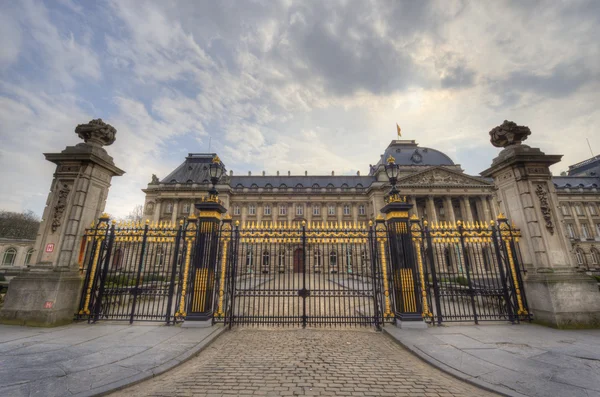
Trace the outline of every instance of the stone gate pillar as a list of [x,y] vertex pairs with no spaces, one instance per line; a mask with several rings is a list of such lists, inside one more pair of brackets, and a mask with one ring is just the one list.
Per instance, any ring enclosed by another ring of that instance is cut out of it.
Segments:
[[502,125],[491,130],[491,141],[494,146],[504,148],[494,160],[491,167],[481,173],[482,177],[493,177],[501,209],[516,226],[521,228],[523,237],[520,244],[524,268],[528,271],[525,280],[525,292],[535,321],[560,328],[600,326],[600,295],[595,280],[582,273],[576,271],[570,253],[570,244],[563,231],[563,220],[549,167],[560,161],[562,155],[547,155],[537,148],[532,148],[522,143],[531,133],[528,127],[518,126],[512,122],[505,121]]
[[67,148],[61,152],[44,154],[47,160],[57,165],[36,240],[34,256],[30,267],[11,281],[4,306],[0,312],[1,323],[47,326],[61,325],[71,322],[76,311],[81,291],[82,276],[78,273],[79,259],[82,237],[86,227],[99,218],[104,209],[112,177],[124,175],[124,171],[118,168],[103,147],[111,144],[115,141],[116,129],[99,119],[75,127],[75,132],[84,142]]

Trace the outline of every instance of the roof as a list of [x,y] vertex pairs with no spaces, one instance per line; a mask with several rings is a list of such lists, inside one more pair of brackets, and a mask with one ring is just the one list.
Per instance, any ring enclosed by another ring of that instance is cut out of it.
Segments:
[[210,179],[209,166],[216,154],[217,153],[189,153],[184,162],[159,182],[164,183],[185,183],[189,182],[196,183],[203,183],[205,180],[207,184]]
[[585,160],[573,165],[569,166],[568,173],[569,176],[593,176],[597,177],[600,176],[600,154],[591,158]]
[[359,184],[366,188],[374,182],[375,178],[371,176],[343,176],[345,175],[335,176],[330,176],[230,176],[230,186],[235,187],[239,185],[246,187],[250,187],[254,184],[258,187],[266,187],[268,183],[273,187],[279,187],[283,184],[287,187],[295,187],[300,184],[303,187],[311,187],[316,184],[320,187],[326,187],[331,184],[334,187],[341,187],[345,184],[350,188],[355,187]]
[[434,166],[447,165],[451,166],[455,165],[451,158],[442,152],[428,147],[421,147],[413,140],[393,140],[389,145],[377,163],[377,165],[384,164],[387,159],[390,155],[395,159],[396,164],[403,166],[411,165],[424,166]]
[[600,187],[600,177],[592,177],[570,176],[561,176],[559,177],[552,177],[552,181],[557,189],[575,188],[592,189]]

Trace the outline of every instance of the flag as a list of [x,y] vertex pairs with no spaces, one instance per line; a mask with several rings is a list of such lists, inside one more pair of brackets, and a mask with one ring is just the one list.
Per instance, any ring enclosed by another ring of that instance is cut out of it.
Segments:
[[397,124],[396,123],[397,129],[398,138],[399,137],[401,137],[401,129],[399,125]]

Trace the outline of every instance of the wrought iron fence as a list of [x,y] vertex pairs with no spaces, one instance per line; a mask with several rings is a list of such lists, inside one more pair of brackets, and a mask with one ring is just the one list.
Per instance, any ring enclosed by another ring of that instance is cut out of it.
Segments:
[[463,224],[459,220],[456,224],[438,223],[428,225],[426,220],[422,231],[419,224],[413,226],[413,239],[423,260],[423,281],[424,297],[430,305],[424,312],[424,317],[434,323],[465,321],[495,321],[502,320],[514,322],[531,319],[523,287],[521,262],[518,244],[521,235],[519,230],[510,225],[502,215],[497,222],[479,222]]

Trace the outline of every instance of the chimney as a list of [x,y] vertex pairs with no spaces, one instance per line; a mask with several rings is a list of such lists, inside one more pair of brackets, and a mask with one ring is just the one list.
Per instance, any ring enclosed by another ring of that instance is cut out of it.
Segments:
[[262,174],[262,176],[265,176],[265,172],[263,169]]
[[281,175],[280,174],[279,170],[278,172],[277,170],[277,176]]
[[288,176],[292,175],[291,174],[290,170],[289,172],[288,170]]
[[248,171],[248,176],[251,176],[251,171]]
[[305,172],[305,176],[309,175],[308,174],[306,170]]
[[334,171],[332,171],[331,175],[334,176]]

